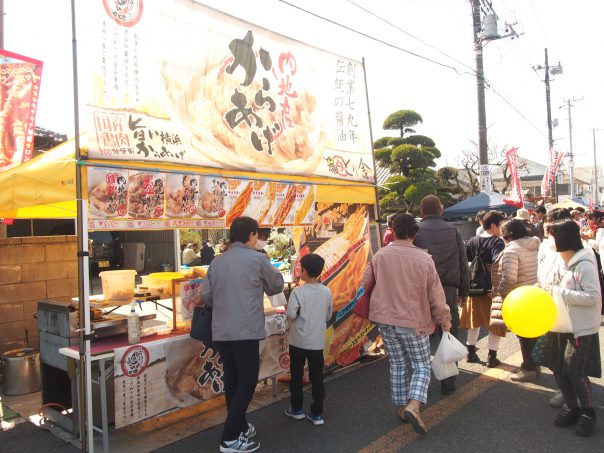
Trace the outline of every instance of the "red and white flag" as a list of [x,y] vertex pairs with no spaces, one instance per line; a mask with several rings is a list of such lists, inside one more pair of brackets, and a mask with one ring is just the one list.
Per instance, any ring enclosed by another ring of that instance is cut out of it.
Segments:
[[551,185],[550,184],[550,165],[548,164],[546,168],[545,173],[542,180],[541,187],[541,196],[544,197],[548,196]]
[[541,196],[548,196],[553,185],[561,162],[565,155],[565,151],[556,151],[552,149],[550,152],[550,158],[542,181],[541,188]]
[[504,198],[504,202],[511,205],[516,206],[520,208],[524,206],[521,188],[520,179],[518,171],[518,158],[516,148],[512,146],[506,153],[512,186],[511,188],[510,195]]
[[0,172],[21,164],[31,158],[33,153],[35,126],[35,118],[38,107],[38,100],[43,62],[1,49],[0,50],[0,163]]

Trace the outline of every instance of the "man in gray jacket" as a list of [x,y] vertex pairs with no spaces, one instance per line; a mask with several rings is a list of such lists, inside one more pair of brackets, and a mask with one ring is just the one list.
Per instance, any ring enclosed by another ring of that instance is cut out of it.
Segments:
[[[432,194],[422,198],[420,205],[420,214],[422,218],[419,224],[419,231],[415,237],[414,245],[427,250],[433,260],[442,285],[444,290],[447,303],[450,309],[452,326],[450,333],[456,336],[459,324],[458,302],[466,298],[469,290],[469,268],[463,241],[460,234],[453,225],[443,220],[442,216],[444,210],[440,199]],[[455,376],[441,381],[441,392],[446,395],[455,392]]]
[[248,452],[257,450],[261,444],[250,439],[256,434],[255,428],[246,422],[246,412],[253,395],[258,380],[259,368],[259,341],[265,338],[265,327],[263,305],[263,294],[275,295],[283,291],[284,283],[282,275],[270,262],[267,255],[259,253],[255,250],[258,234],[258,222],[250,217],[237,217],[230,228],[230,237],[231,245],[225,252],[214,259],[209,267],[207,278],[202,287],[202,302],[212,307],[212,333],[215,346],[219,352],[223,363],[225,395],[228,412],[222,435],[220,447],[220,452]]

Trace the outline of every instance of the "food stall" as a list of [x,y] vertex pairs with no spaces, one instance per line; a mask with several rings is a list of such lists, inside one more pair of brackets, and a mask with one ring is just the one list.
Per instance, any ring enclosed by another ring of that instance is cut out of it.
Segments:
[[[0,218],[79,217],[82,269],[87,270],[86,238],[89,231],[188,229],[227,229],[238,215],[252,216],[264,227],[284,228],[291,234],[297,257],[314,251],[327,261],[321,281],[333,291],[334,313],[325,338],[325,362],[328,369],[350,364],[358,358],[373,326],[352,314],[362,276],[372,252],[368,226],[376,210],[375,175],[363,63],[326,52],[226,15],[195,2],[169,0],[123,11],[100,1],[80,13],[91,26],[78,45],[88,51],[79,58],[81,73],[86,74],[86,96],[76,117],[88,132],[14,169],[0,174]],[[85,419],[90,450],[93,426],[99,424],[106,442],[109,424],[118,428],[222,394],[221,370],[215,351],[189,338],[186,330],[187,304],[199,281],[180,281],[169,299],[143,300],[140,313],[156,315],[150,322],[166,317],[165,305],[177,310],[178,320],[150,326],[138,345],[129,345],[123,335],[96,338],[90,333],[95,322],[91,307],[118,313],[111,301],[96,301],[83,289],[77,304],[81,323],[67,324],[66,341],[59,353],[85,366],[85,382],[77,382],[77,398]],[[262,346],[261,379],[288,369],[286,322],[283,315],[267,312],[267,338]],[[94,376],[102,399],[114,403],[101,405],[98,424],[90,401]],[[83,327],[79,339],[72,335]],[[113,395],[106,385],[111,380]]]

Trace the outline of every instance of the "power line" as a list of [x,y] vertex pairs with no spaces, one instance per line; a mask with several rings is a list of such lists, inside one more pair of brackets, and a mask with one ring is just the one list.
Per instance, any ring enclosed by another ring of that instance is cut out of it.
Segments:
[[315,17],[352,32],[358,34],[367,38],[403,52],[429,62],[445,68],[451,69],[460,75],[466,74],[474,76],[474,74],[468,72],[457,68],[448,64],[440,62],[392,44],[370,35],[337,22],[333,20],[320,15],[284,0],[277,0],[280,2],[304,12]]
[[415,39],[426,46],[437,51],[438,52],[472,71],[472,73],[475,73],[475,69],[471,67],[451,56],[442,50],[426,42],[420,38],[410,33],[375,13],[365,8],[351,0],[345,0],[358,8],[373,16],[379,20],[387,24],[405,34]]
[[[471,72],[465,70],[461,70],[455,67],[432,59],[380,39],[376,37],[352,28],[316,13],[312,12],[285,0],[278,0],[282,3],[306,13],[317,18],[382,44],[442,67],[451,69],[459,75],[465,75],[476,76],[476,71],[470,68]],[[503,100],[506,104],[532,127],[544,135],[542,131],[521,112],[517,107],[512,104],[498,87],[485,77],[485,81],[494,94]],[[418,40],[424,44],[437,50],[455,61],[456,60],[437,48],[433,47],[407,32],[391,24],[386,20],[374,13],[368,11],[351,1],[346,0],[370,14]],[[464,63],[457,62],[467,67]]]
[[[431,45],[420,38],[410,33],[375,13],[363,7],[351,0],[346,0],[350,3],[381,21],[409,36],[417,40],[423,44],[435,50],[456,62],[470,69],[475,75],[475,70],[464,63],[449,55],[440,49]],[[542,134],[544,135],[543,132],[508,100],[506,95],[489,80],[485,78],[485,80],[494,94],[501,98],[507,105],[519,115],[530,125]],[[492,7],[491,1],[484,1],[485,7],[490,14],[496,14]]]

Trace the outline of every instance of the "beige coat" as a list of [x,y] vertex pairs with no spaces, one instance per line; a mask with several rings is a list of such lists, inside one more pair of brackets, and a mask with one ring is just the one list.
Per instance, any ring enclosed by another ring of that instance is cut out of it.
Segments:
[[537,275],[538,261],[537,257],[540,243],[539,237],[525,237],[509,242],[506,246],[493,265],[492,270],[493,296],[500,296],[505,299],[508,293],[521,286],[534,285],[537,281]]

